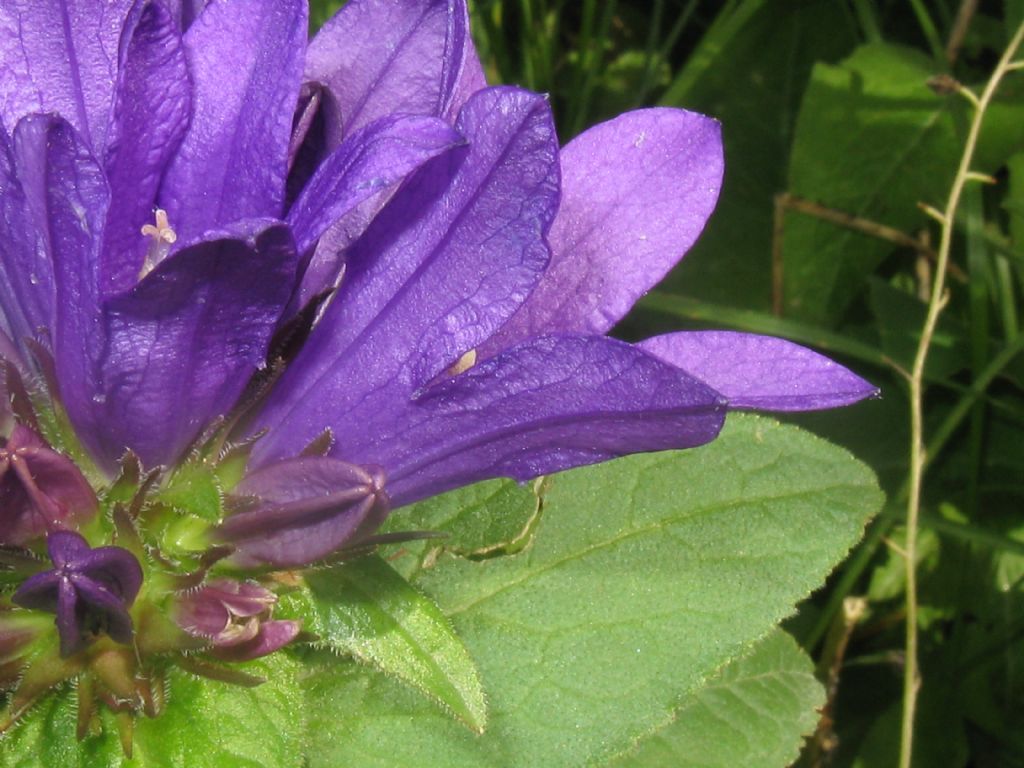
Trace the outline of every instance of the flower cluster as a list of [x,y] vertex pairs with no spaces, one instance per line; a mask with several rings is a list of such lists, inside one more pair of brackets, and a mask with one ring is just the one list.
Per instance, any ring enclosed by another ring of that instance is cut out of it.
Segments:
[[0,572],[9,588],[0,599],[0,684],[11,689],[4,728],[51,687],[74,677],[91,698],[123,712],[157,714],[161,678],[172,663],[200,671],[273,652],[301,636],[298,619],[273,619],[284,569],[303,569],[369,546],[389,510],[488,477],[525,479],[634,452],[693,447],[715,439],[729,408],[796,410],[844,405],[872,394],[872,386],[816,353],[777,339],[725,332],[675,333],[632,345],[604,335],[696,240],[715,204],[724,170],[719,125],[707,117],[669,108],[631,112],[593,128],[560,149],[546,98],[515,87],[488,87],[471,41],[465,0],[352,0],[307,44],[307,0],[111,0],[100,3],[0,1],[0,338],[5,396],[0,403]]

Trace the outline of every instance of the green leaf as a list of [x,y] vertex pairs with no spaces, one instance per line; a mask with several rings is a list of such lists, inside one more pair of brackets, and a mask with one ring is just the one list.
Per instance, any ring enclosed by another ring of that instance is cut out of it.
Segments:
[[489,698],[490,724],[481,738],[458,728],[417,696],[386,678],[347,664],[320,671],[308,680],[314,727],[345,735],[325,742],[309,766],[426,766],[588,765],[613,758],[662,725],[700,685],[792,611],[795,603],[815,588],[861,534],[867,518],[878,510],[882,498],[871,472],[845,452],[798,429],[753,416],[733,414],[718,441],[697,450],[636,456],[551,477],[532,544],[518,554],[475,561],[445,553],[414,582],[448,612],[477,662]]
[[313,614],[305,627],[320,636],[321,642],[334,651],[349,654],[413,686],[441,704],[475,732],[483,731],[487,718],[485,696],[473,661],[448,620],[434,603],[414,589],[384,561],[375,556],[362,558],[342,566],[312,573],[307,578],[312,597]]
[[536,517],[540,503],[536,482],[527,486],[506,480],[491,480],[455,490],[426,500],[392,514],[383,529],[387,532],[418,530],[434,531],[445,534],[444,538],[418,543],[407,543],[393,565],[408,578],[423,558],[435,556],[438,549],[443,549],[467,555],[485,556],[499,551],[515,551],[528,541],[532,523]]
[[263,685],[250,689],[204,679],[174,669],[169,676],[166,710],[156,720],[140,717],[135,721],[133,757],[127,760],[123,755],[113,714],[101,709],[102,732],[77,742],[75,693],[67,689],[47,698],[28,715],[2,743],[3,766],[13,768],[34,768],[56,766],[71,768],[224,768],[298,768],[302,765],[304,712],[296,683],[297,663],[283,654],[246,664],[244,670],[267,678]]
[[[933,93],[925,83],[934,72],[930,58],[914,50],[883,43],[862,46],[839,66],[816,65],[798,119],[789,172],[790,193],[912,234],[927,221],[917,205],[920,201],[941,207],[961,152],[949,107],[952,99]],[[863,289],[863,281],[894,248],[893,244],[797,212],[786,216],[783,244],[785,306],[787,313],[807,321],[834,323]]]
[[193,515],[203,520],[214,523],[219,522],[222,516],[222,493],[211,467],[195,462],[186,462],[176,469],[165,487],[157,494],[157,499],[182,513]]
[[726,159],[725,180],[718,206],[697,243],[666,284],[667,289],[719,303],[765,310],[771,308],[771,264],[773,197],[785,187],[785,175],[797,112],[815,61],[835,61],[848,54],[857,43],[858,32],[843,2],[783,3],[762,0],[726,3],[664,96],[661,103],[701,111],[721,121]]
[[818,709],[825,704],[824,690],[814,675],[812,662],[792,638],[781,630],[776,630],[761,642],[746,656],[728,666],[697,693],[686,698],[668,725],[641,743],[636,750],[611,764],[615,768],[662,768],[667,765],[676,768],[736,768],[777,768],[791,763],[798,756],[803,737],[813,732],[819,718]]

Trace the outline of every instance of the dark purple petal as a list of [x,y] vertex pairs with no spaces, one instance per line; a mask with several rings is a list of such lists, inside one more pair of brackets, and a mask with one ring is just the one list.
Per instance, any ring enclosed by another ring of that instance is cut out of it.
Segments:
[[597,337],[546,337],[526,343],[433,386],[413,402],[397,405],[358,426],[346,424],[348,439],[340,442],[332,453],[343,459],[371,462],[390,468],[388,490],[396,507],[488,477],[508,476],[521,480],[631,453],[693,447],[711,441],[722,427],[726,403],[719,394],[701,382],[622,341]]
[[138,594],[142,584],[143,576],[140,565],[134,556],[126,550],[119,547],[100,547],[90,551],[75,564],[78,570],[95,582],[102,585],[113,594],[123,600],[125,604],[130,605]]
[[334,96],[337,106],[328,129],[328,147],[334,147],[352,131],[388,114],[444,115],[449,111],[462,70],[468,36],[468,17],[464,0],[352,0],[322,28],[311,42],[307,54],[305,79],[325,84]]
[[291,236],[285,225],[258,220],[180,250],[156,268],[132,290],[106,302],[104,317],[105,345],[94,376],[76,385],[75,398],[65,397],[68,410],[95,455],[111,464],[130,447],[149,467],[171,462],[210,420],[230,409],[253,373],[265,363],[268,343],[293,289],[297,260]]
[[26,608],[51,612],[57,612],[59,586],[61,578],[56,571],[50,570],[40,573],[34,574],[23,582],[12,595],[11,599],[14,604]]
[[707,331],[673,333],[652,338],[640,343],[640,348],[704,381],[728,398],[730,408],[745,408],[780,411],[803,411],[843,406],[877,394],[877,388],[845,368],[816,352],[783,339],[736,332]]
[[235,550],[230,561],[243,568],[263,566],[286,567],[305,565],[322,558],[379,526],[390,507],[382,490],[383,478],[355,465],[333,459],[318,456],[296,458],[270,464],[249,474],[233,492],[239,496],[252,497],[256,508],[230,515],[218,529],[217,539],[232,546]]
[[175,20],[161,3],[150,3],[144,7],[128,38],[118,82],[106,158],[106,169],[111,191],[111,204],[105,234],[104,259],[101,285],[104,296],[126,290],[137,282],[150,239],[140,236],[142,226],[152,223],[157,194],[165,168],[179,146],[188,125],[191,102],[191,90],[182,41]]
[[456,127],[470,143],[433,160],[410,177],[348,254],[343,285],[295,362],[281,379],[260,421],[272,430],[255,448],[263,458],[293,455],[330,425],[343,427],[334,433],[361,445],[374,437],[362,433],[364,423],[400,403],[494,332],[525,299],[548,263],[548,250],[543,238],[557,207],[557,148],[549,107],[542,97],[512,88],[493,88],[478,93],[466,104]]
[[592,128],[573,140],[561,153],[562,195],[559,211],[548,238],[552,249],[552,263],[540,284],[520,311],[481,352],[484,357],[532,336],[554,332],[605,333],[677,263],[699,236],[717,201],[724,167],[719,123],[704,116],[675,109],[651,109],[628,113]]
[[372,123],[348,138],[320,166],[289,212],[287,220],[292,229],[300,253],[307,251],[327,228],[360,202],[399,181],[428,160],[465,141],[444,121],[436,118],[411,116],[388,116]]
[[191,241],[211,229],[243,218],[282,217],[292,120],[298,96],[307,31],[307,10],[305,0],[249,0],[243,10],[234,3],[212,3],[191,26],[183,39],[194,90],[192,123],[162,186],[160,207],[167,210],[179,236]]
[[[131,603],[108,589],[106,584],[79,574],[73,574],[69,579],[76,593],[80,613],[86,613],[85,617],[79,616],[79,623],[82,629],[88,632],[93,631],[93,621],[114,640],[121,643],[130,643],[133,631],[132,621],[126,607]],[[62,594],[64,589],[62,581]]]
[[79,596],[78,591],[69,578],[61,577],[57,583],[57,591],[56,624],[60,640],[60,652],[62,657],[70,656],[83,648],[86,644],[83,629],[80,625],[79,612]]
[[47,548],[49,557],[57,569],[74,568],[88,556],[90,548],[87,542],[80,534],[69,531],[59,531],[51,534],[47,537]]
[[104,147],[117,70],[121,27],[136,0],[5,0],[0,11],[0,117],[9,132],[20,118],[34,112],[57,112],[77,129],[88,145],[99,151]]

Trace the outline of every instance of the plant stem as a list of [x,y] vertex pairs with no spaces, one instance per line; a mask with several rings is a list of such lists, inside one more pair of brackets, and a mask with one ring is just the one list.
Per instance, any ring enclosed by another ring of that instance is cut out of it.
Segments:
[[917,603],[916,569],[917,539],[921,502],[921,490],[926,461],[923,432],[924,368],[940,314],[946,302],[946,281],[956,214],[964,188],[970,178],[971,168],[982,121],[996,89],[1024,38],[1024,24],[1020,25],[998,63],[978,101],[969,129],[957,174],[953,182],[941,220],[941,235],[928,310],[910,377],[911,451],[907,516],[906,551],[906,626],[902,724],[899,768],[911,768],[914,718],[918,691],[921,683],[918,664]]

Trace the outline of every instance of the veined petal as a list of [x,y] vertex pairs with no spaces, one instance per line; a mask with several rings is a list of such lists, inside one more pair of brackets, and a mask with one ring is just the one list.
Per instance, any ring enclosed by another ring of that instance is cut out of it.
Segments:
[[407,181],[348,254],[344,282],[328,310],[271,396],[261,425],[274,428],[255,448],[263,458],[293,455],[328,426],[340,426],[339,413],[350,424],[335,433],[359,442],[362,421],[409,398],[412,393],[494,332],[524,300],[545,268],[549,254],[543,238],[557,207],[557,146],[548,103],[536,94],[510,88],[494,88],[478,93],[466,104],[456,127],[470,144],[431,161]]
[[179,236],[192,241],[210,229],[245,218],[282,217],[292,120],[298,97],[308,24],[306,0],[249,0],[242,9],[237,3],[212,2],[183,36],[194,91],[192,123],[164,180],[159,207],[167,210]]
[[423,116],[389,116],[378,120],[349,137],[319,167],[290,210],[287,219],[295,237],[298,251],[304,254],[328,227],[360,202],[400,180],[428,160],[464,141],[461,136],[441,119]]
[[127,30],[123,65],[119,74],[106,159],[106,169],[111,191],[111,205],[107,221],[101,282],[103,294],[107,295],[126,290],[136,283],[146,255],[148,239],[139,235],[143,226],[152,222],[157,193],[167,164],[178,148],[188,126],[191,103],[191,89],[182,40],[175,19],[162,3],[150,2],[144,6],[133,28]]
[[130,291],[106,301],[103,313],[104,350],[96,365],[97,375],[82,385],[82,395],[67,405],[84,439],[101,461],[114,462],[129,447],[150,467],[173,460],[211,419],[228,411],[256,369],[264,364],[268,342],[293,289],[297,259],[290,233],[283,224],[265,221],[250,222],[175,252]]
[[396,113],[442,116],[449,111],[462,70],[469,32],[465,0],[351,0],[322,28],[311,42],[307,54],[305,79],[324,83],[334,95],[338,109],[330,118],[328,129],[328,147],[337,146],[345,135],[385,115]]
[[692,447],[712,440],[719,432],[725,416],[725,399],[706,384],[626,343],[601,336],[551,336],[532,340],[429,388],[422,396],[361,426],[361,431],[373,437],[350,450],[347,440],[332,452],[342,459],[379,463],[390,468],[388,490],[396,507],[460,486],[491,477],[509,476],[520,480],[638,452]]
[[605,333],[678,262],[699,236],[717,201],[724,167],[719,123],[707,117],[676,109],[661,108],[631,112],[590,129],[569,143],[561,152],[562,196],[559,212],[549,235],[553,259],[541,283],[508,325],[482,351],[483,357],[537,334],[558,332]]
[[37,219],[39,209],[45,210],[45,205],[36,201],[30,207],[28,196],[40,196],[47,153],[44,131],[23,128],[16,131],[16,144],[0,125],[0,303],[6,327],[15,343],[20,346],[26,338],[34,337],[40,328],[48,327],[52,321],[53,295],[54,288],[52,267]]
[[55,112],[65,118],[98,154],[104,146],[118,64],[119,46],[122,26],[136,0],[6,0],[0,7],[0,118],[10,132],[21,117],[34,112]]
[[705,382],[728,398],[730,408],[745,408],[780,411],[804,411],[844,406],[877,394],[878,389],[852,372],[816,352],[783,339],[746,333],[719,331],[667,333],[644,341],[637,345],[647,352]]

